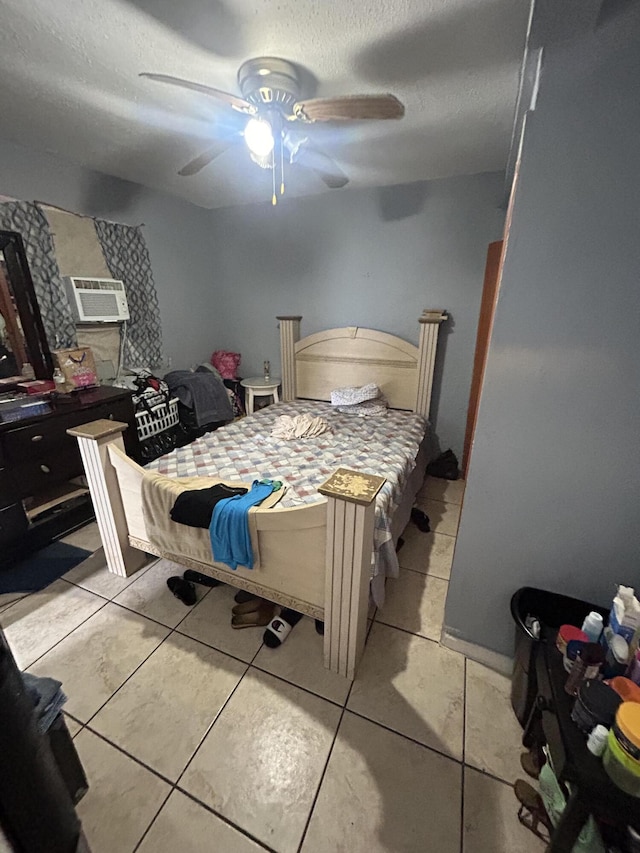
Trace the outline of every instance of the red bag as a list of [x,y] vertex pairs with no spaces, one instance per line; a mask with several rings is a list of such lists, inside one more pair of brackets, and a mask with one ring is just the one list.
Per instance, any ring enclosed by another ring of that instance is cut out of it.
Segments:
[[241,355],[230,351],[218,350],[213,353],[211,357],[211,363],[218,371],[223,379],[236,379],[237,375],[237,370],[241,360]]

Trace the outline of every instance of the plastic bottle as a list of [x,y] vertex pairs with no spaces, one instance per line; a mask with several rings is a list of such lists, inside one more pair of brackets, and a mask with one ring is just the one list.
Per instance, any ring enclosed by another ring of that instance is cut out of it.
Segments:
[[592,643],[587,643],[577,653],[567,680],[565,684],[565,691],[572,696],[576,696],[580,685],[583,680],[596,678],[598,674],[605,657],[604,649],[598,644]]
[[627,677],[636,684],[640,686],[640,649],[636,653],[629,666],[626,676]]
[[601,614],[595,611],[591,611],[584,620],[582,627],[582,631],[587,634],[590,642],[598,642],[603,630],[603,618]]
[[64,393],[65,387],[65,379],[63,374],[60,368],[55,368],[53,375],[53,380],[55,384],[55,390],[61,393]]
[[606,745],[608,734],[608,729],[603,725],[599,724],[594,727],[589,736],[587,742],[587,748],[592,754],[598,757],[602,756]]

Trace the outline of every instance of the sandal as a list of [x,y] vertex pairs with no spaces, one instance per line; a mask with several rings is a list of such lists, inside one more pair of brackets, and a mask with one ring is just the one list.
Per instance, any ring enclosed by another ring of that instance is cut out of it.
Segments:
[[518,818],[521,824],[527,828],[548,845],[553,831],[553,826],[544,806],[541,796],[529,783],[523,780],[517,780],[514,785],[514,790],[516,797],[521,804],[518,813]]
[[232,609],[232,614],[237,616],[254,612],[258,610],[263,603],[265,603],[265,599],[257,597],[252,597],[251,599],[236,605]]
[[275,605],[268,602],[264,601],[257,610],[248,613],[238,614],[232,616],[231,624],[232,628],[237,629],[253,627],[265,627],[270,623],[274,615],[275,609]]
[[255,595],[245,590],[240,589],[234,596],[234,601],[239,604],[246,602],[256,597]]
[[167,586],[174,596],[183,602],[186,606],[191,606],[195,604],[197,600],[195,588],[193,584],[179,576],[173,576],[167,579]]
[[539,778],[541,767],[544,762],[543,760],[541,765],[537,747],[533,747],[527,752],[520,754],[520,765],[527,775],[537,780]]

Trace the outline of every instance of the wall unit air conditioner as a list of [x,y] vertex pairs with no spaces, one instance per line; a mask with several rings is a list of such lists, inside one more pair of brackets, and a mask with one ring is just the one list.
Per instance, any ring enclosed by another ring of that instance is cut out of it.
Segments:
[[78,277],[71,276],[64,279],[68,298],[76,322],[85,323],[114,322],[121,322],[130,319],[125,288],[122,281],[110,279]]

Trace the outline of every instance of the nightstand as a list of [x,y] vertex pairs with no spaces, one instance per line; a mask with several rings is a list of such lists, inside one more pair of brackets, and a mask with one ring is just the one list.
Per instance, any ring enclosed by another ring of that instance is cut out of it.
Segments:
[[246,390],[246,410],[248,415],[254,413],[254,399],[257,397],[272,396],[274,404],[279,402],[279,394],[278,390],[280,383],[280,379],[276,378],[265,379],[260,377],[252,377],[241,380],[241,384]]

